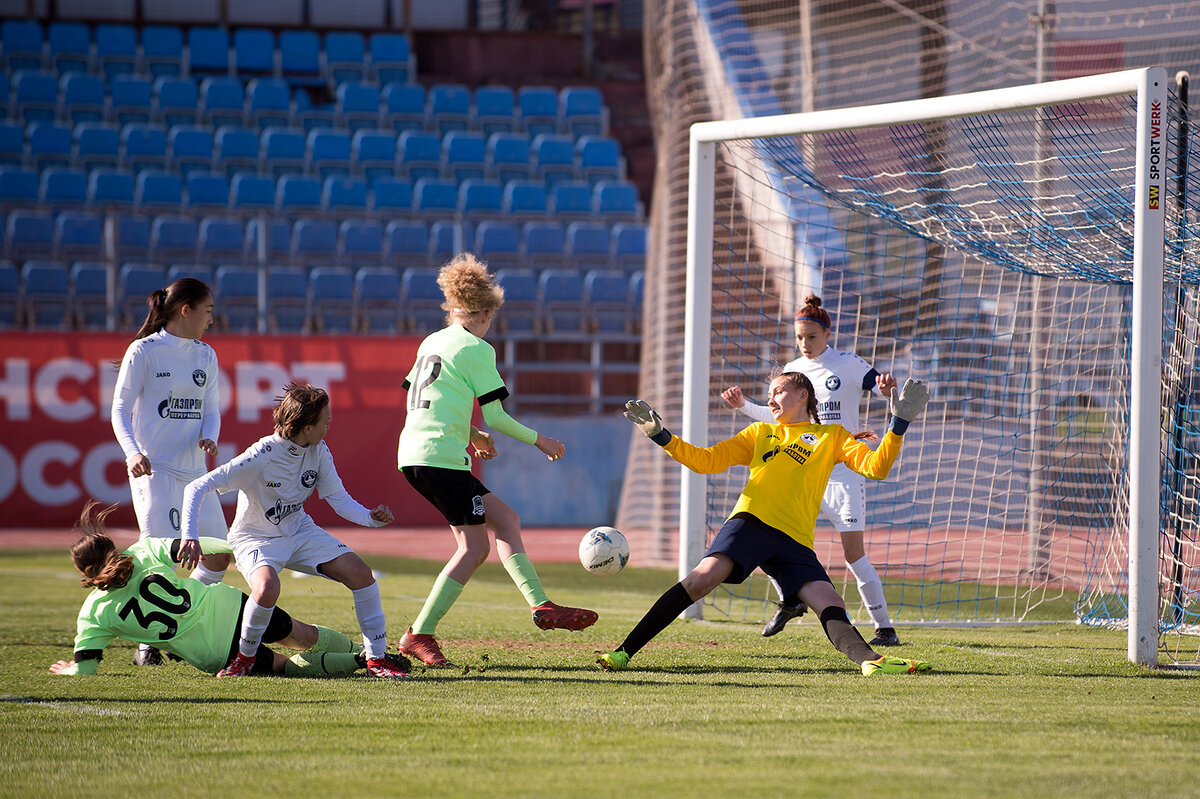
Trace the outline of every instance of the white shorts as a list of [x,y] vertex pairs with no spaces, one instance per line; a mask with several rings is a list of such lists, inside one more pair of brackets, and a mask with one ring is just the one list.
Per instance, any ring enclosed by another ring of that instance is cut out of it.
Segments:
[[[163,470],[152,470],[151,474],[130,479],[134,509],[142,538],[179,538],[181,529],[181,511],[185,489],[190,480],[180,478]],[[217,494],[211,491],[202,500],[197,521],[198,535],[226,540],[228,533],[228,527]]]
[[822,501],[820,517],[829,521],[839,533],[864,531],[865,527],[865,491],[863,483],[850,483],[830,481],[827,485]]
[[230,534],[229,544],[234,553],[239,571],[248,579],[251,573],[263,565],[269,566],[277,573],[289,569],[322,576],[317,567],[353,550],[321,528],[311,518],[301,519],[294,532],[289,535],[267,537],[251,531]]

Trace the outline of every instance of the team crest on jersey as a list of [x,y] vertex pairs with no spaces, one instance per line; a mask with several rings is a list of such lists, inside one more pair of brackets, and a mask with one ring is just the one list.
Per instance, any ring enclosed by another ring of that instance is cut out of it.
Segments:
[[825,382],[825,387],[831,391],[835,391],[840,388],[841,383],[840,378],[835,375],[830,375]]
[[204,387],[207,381],[207,374],[202,370],[198,369],[193,372],[192,377],[195,384],[199,387]]
[[810,446],[815,446],[818,440],[816,435],[811,433],[805,433],[800,436],[800,440],[804,443]]
[[317,480],[317,472],[314,470],[306,470],[301,477],[301,483],[306,488],[312,488]]

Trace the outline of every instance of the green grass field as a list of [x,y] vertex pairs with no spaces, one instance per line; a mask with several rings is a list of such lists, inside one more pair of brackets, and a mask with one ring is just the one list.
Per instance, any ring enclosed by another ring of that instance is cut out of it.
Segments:
[[[421,673],[411,681],[246,679],[218,681],[181,663],[150,670],[132,666],[132,645],[113,644],[96,678],[49,675],[48,663],[71,655],[76,610],[84,596],[65,553],[0,551],[0,796],[252,796],[717,797],[747,792],[760,796],[1027,797],[1195,796],[1200,760],[1200,674],[1138,667],[1126,662],[1124,633],[1063,625],[986,629],[899,627],[906,644],[896,654],[932,661],[933,674],[866,678],[830,645],[810,618],[771,639],[760,638],[757,625],[677,621],[619,674],[602,673],[593,664],[596,651],[613,647],[674,578],[667,570],[629,569],[614,578],[593,578],[571,563],[539,567],[554,600],[599,609],[601,622],[583,633],[543,632],[534,627],[517,591],[499,566],[489,562],[476,576],[439,631],[445,650],[463,669]],[[371,564],[386,573],[380,586],[394,639],[416,614],[440,563],[371,557]],[[285,578],[281,606],[300,618],[355,632],[352,602],[345,588],[322,580]]]

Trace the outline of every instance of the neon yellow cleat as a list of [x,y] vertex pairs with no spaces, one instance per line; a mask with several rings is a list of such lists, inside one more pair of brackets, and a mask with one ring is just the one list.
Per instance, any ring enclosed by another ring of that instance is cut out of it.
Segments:
[[617,671],[624,670],[627,666],[631,656],[622,650],[618,650],[613,652],[602,654],[596,661],[601,668],[606,671]]
[[929,662],[907,659],[903,659],[891,656],[882,656],[875,660],[862,663],[862,673],[867,676],[878,674],[898,674],[927,672],[933,670]]

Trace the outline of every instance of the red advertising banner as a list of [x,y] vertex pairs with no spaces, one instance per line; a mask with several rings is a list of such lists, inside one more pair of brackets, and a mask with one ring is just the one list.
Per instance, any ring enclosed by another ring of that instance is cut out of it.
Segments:
[[[123,454],[115,439],[109,417],[118,364],[131,340],[131,334],[100,333],[0,332],[0,408],[3,414],[3,431],[0,435],[0,527],[71,527],[88,497],[123,506],[112,520],[117,525],[136,526]],[[420,339],[408,337],[261,336],[212,333],[203,339],[215,349],[219,361],[222,420],[218,462],[227,461],[272,430],[271,409],[284,384],[293,380],[323,387],[330,393],[333,423],[327,441],[347,490],[364,505],[389,504],[400,526],[442,526],[441,516],[409,487],[396,468],[396,443],[403,424],[406,395],[401,385],[415,358]],[[320,524],[345,524],[326,504],[313,497],[306,508]],[[229,519],[236,499],[233,494],[222,498]]]

